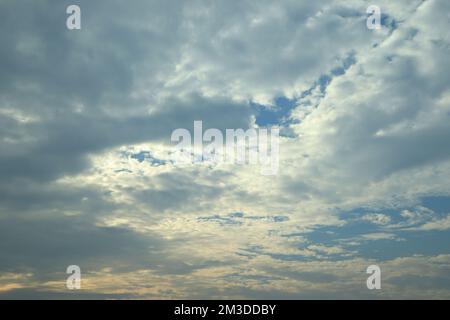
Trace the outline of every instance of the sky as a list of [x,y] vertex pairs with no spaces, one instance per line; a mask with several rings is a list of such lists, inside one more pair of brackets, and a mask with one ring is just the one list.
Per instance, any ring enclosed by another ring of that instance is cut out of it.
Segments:
[[[320,0],[135,1],[101,0],[94,1],[0,0],[0,299],[450,299],[450,13],[449,0]],[[180,167],[171,162],[171,133],[178,128],[192,129],[195,120],[202,120],[204,128],[280,128],[279,169],[275,175],[261,175],[257,165],[195,163]],[[66,29],[66,8],[74,3],[81,8],[81,30]],[[67,266],[79,265],[82,275],[81,290],[66,288]],[[366,8],[376,4],[382,12],[381,29],[368,30]],[[368,290],[366,268],[377,264],[381,270],[381,290]]]

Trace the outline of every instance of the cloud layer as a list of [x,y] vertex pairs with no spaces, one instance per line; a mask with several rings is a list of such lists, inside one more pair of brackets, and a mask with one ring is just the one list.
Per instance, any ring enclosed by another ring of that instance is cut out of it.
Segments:
[[[82,9],[82,30],[68,31],[65,26],[67,1],[1,1],[0,6],[0,298],[370,298],[450,298],[450,182],[450,105],[449,22],[450,2],[442,0],[376,1],[383,13],[381,30],[366,29],[366,0],[333,1],[165,1],[75,1]],[[280,169],[276,176],[261,176],[259,166],[203,163],[177,167],[171,161],[170,133],[177,128],[193,129],[193,120],[202,120],[205,128],[254,128],[269,123],[281,126]],[[74,293],[65,289],[66,266],[79,264],[83,273],[83,289]],[[378,263],[383,273],[382,291],[366,290],[366,267]]]

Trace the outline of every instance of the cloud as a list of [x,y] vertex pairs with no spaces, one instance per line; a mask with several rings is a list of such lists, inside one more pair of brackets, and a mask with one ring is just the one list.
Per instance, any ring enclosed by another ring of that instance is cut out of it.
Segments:
[[361,219],[372,223],[378,225],[385,225],[390,223],[391,222],[391,218],[387,215],[383,214],[376,213],[372,214],[364,215]]
[[[448,145],[450,104],[449,71],[448,4],[444,1],[378,1],[383,13],[383,27],[374,32],[366,29],[366,1],[220,1],[206,4],[201,1],[134,1],[132,5],[119,1],[78,1],[82,9],[82,30],[70,32],[65,27],[67,1],[4,1],[0,2],[0,289],[2,297],[127,298],[315,298],[385,298],[448,297],[446,245],[433,246],[448,235],[448,207],[445,215],[422,203],[423,196],[449,196],[450,149]],[[248,128],[256,126],[262,113],[266,123],[280,123],[285,134],[280,138],[280,168],[278,176],[262,177],[258,166],[228,164],[175,166],[170,160],[170,133],[177,128],[192,129],[194,120],[202,120],[205,128]],[[64,292],[65,266],[79,263],[86,274],[86,290],[74,296]],[[365,267],[380,262],[387,282],[382,293],[369,293],[365,287]],[[379,257],[385,245],[387,257]],[[432,285],[423,289],[423,283],[429,280]]]
[[425,223],[417,227],[413,227],[408,229],[409,230],[414,230],[419,231],[417,230],[424,231],[428,231],[437,230],[441,231],[450,229],[450,214],[445,217],[440,219],[434,219],[431,221]]

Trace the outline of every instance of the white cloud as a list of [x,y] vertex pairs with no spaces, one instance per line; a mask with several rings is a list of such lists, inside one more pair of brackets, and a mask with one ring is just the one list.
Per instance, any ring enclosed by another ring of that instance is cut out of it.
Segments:
[[[431,194],[450,194],[449,104],[450,100],[448,16],[448,1],[377,1],[392,25],[374,33],[365,27],[366,1],[222,1],[206,4],[202,1],[177,2],[135,1],[131,6],[119,1],[81,3],[84,18],[83,30],[75,36],[61,29],[49,40],[47,30],[57,30],[58,6],[49,11],[36,3],[26,10],[14,1],[3,1],[0,9],[25,13],[21,24],[6,18],[0,22],[2,43],[0,55],[5,61],[0,82],[0,135],[1,216],[27,216],[30,220],[53,216],[88,217],[95,227],[121,227],[140,235],[151,235],[165,243],[162,249],[167,260],[154,262],[158,268],[133,271],[114,282],[114,271],[92,275],[90,289],[114,293],[129,281],[143,296],[186,297],[193,292],[208,297],[246,297],[271,291],[289,294],[348,291],[351,297],[365,279],[361,273],[367,260],[294,262],[282,258],[315,259],[335,254],[350,255],[354,253],[343,247],[307,242],[306,235],[319,226],[342,226],[347,223],[337,213],[364,207],[373,212],[414,206],[400,213],[404,221],[394,225],[387,214],[364,215],[361,219],[389,228],[389,232],[370,233],[353,241],[398,240],[395,229],[448,230],[448,218],[438,220],[432,211],[416,206],[420,197]],[[196,120],[203,120],[208,126],[222,128],[253,126],[255,120],[247,100],[271,105],[280,94],[295,99],[312,87],[311,93],[301,97],[291,116],[296,137],[282,137],[279,176],[262,177],[258,167],[229,165],[174,167],[170,162],[168,141],[173,128],[188,127]],[[400,278],[406,264],[425,269],[427,257],[413,257],[386,262]],[[291,275],[303,271],[311,277],[318,271],[345,280],[316,285]],[[448,296],[448,291],[404,292],[392,285],[394,297]],[[165,165],[135,161],[129,154],[147,151]],[[238,273],[248,276],[241,288],[227,282],[228,275]],[[345,64],[350,55],[355,62],[342,74],[333,71]],[[324,91],[317,85],[324,74],[332,79]],[[250,277],[268,277],[278,275],[267,285]],[[172,272],[186,275],[160,275],[174,260]],[[157,289],[138,286],[144,279],[158,285]],[[429,268],[441,276],[440,266],[433,260]],[[218,286],[209,296],[211,282]],[[417,275],[417,269],[408,269],[408,274]],[[11,30],[18,30],[17,38],[10,35]],[[24,196],[30,199],[28,208],[24,203]],[[243,216],[229,217],[239,211]]]
[[409,230],[422,231],[430,231],[437,230],[441,231],[450,229],[450,214],[445,217],[440,219],[434,219],[431,221],[425,223],[417,227],[413,227],[407,229]]
[[374,224],[379,225],[386,225],[390,223],[391,222],[391,218],[388,215],[376,213],[372,213],[374,214],[369,214],[365,215],[360,219],[367,221],[368,221]]

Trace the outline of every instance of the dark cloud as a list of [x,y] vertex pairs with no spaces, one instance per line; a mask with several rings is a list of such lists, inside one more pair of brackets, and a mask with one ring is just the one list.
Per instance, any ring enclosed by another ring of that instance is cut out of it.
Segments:
[[55,273],[64,273],[68,265],[79,265],[84,272],[95,271],[101,268],[113,268],[118,270],[131,268],[133,270],[145,266],[151,266],[152,262],[162,250],[162,243],[158,238],[147,235],[138,234],[128,229],[113,227],[106,227],[96,226],[91,216],[54,217],[39,218],[1,218],[0,247],[1,256],[0,269],[4,272],[31,272],[39,279],[51,277]]
[[[218,297],[281,298],[377,298],[364,289],[365,273],[349,277],[357,283],[356,287],[345,286],[346,276],[322,269],[296,269],[299,263],[320,263],[332,258],[345,263],[353,258],[318,251],[309,259],[297,251],[301,246],[284,235],[323,223],[337,223],[333,216],[341,204],[354,207],[353,198],[364,193],[366,187],[400,172],[438,166],[449,161],[448,65],[448,42],[441,30],[448,30],[448,18],[437,13],[448,12],[448,3],[424,1],[420,11],[412,1],[386,2],[388,28],[375,33],[364,28],[366,2],[335,1],[218,1],[212,2],[135,0],[132,4],[119,0],[31,1],[2,0],[0,4],[0,278],[5,274],[32,274],[28,280],[34,288],[18,288],[0,293],[0,298],[19,299],[135,298],[129,294],[104,294],[100,292],[52,292],[40,285],[46,281],[64,281],[66,266],[75,264],[91,275],[107,267],[111,277],[142,270],[158,276],[172,290],[189,291],[190,298]],[[144,159],[160,156],[153,150],[138,151],[130,158],[143,166],[134,171],[127,168],[98,168],[94,166],[119,147],[149,142],[168,144],[174,128],[192,129],[194,120],[203,120],[203,128],[247,128],[252,126],[256,102],[263,110],[270,109],[267,124],[284,120],[289,127],[291,154],[281,150],[281,175],[263,181],[244,170],[191,168],[172,170],[168,159],[159,159],[164,166],[156,168],[147,177],[135,173],[146,166]],[[428,289],[449,289],[446,276],[392,277],[391,284],[398,288]],[[66,6],[74,3],[82,5],[82,31],[66,30]],[[409,249],[396,249],[393,255],[419,252],[408,241]],[[410,189],[407,182],[390,194],[406,194]],[[328,291],[327,285],[338,283],[346,292]],[[299,291],[280,289],[285,279]],[[114,219],[121,219],[122,227],[105,226]],[[227,287],[216,288],[225,279],[237,282]],[[269,104],[278,101],[281,111],[274,113]],[[114,176],[109,170],[127,172],[128,176]],[[233,252],[247,247],[249,255]],[[428,185],[426,179],[415,182],[422,187]],[[207,284],[196,280],[208,274]],[[225,250],[215,257],[212,250]],[[443,246],[432,253],[442,254]],[[300,290],[305,281],[310,288]],[[415,26],[409,18],[418,18]]]

